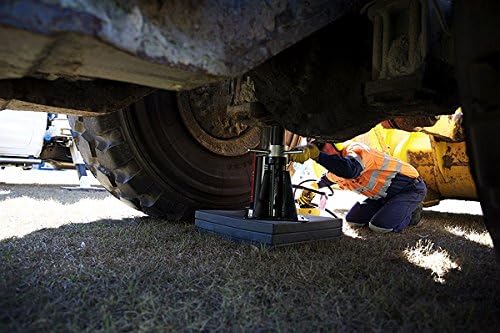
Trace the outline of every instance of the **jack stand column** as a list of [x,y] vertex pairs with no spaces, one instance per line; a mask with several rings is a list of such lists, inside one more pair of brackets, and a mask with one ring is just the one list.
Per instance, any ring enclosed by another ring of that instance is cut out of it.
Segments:
[[[277,126],[272,126],[270,132],[270,141],[269,150],[265,151],[255,151],[259,154],[266,154],[260,158],[264,158],[264,173],[258,193],[255,193],[254,207],[253,218],[268,219],[280,219],[292,221],[297,221],[298,219],[295,206],[290,175],[286,169],[287,159],[284,143],[284,128]],[[260,181],[256,178],[255,182]]]
[[284,144],[284,129],[278,126],[264,127],[260,148],[249,151],[256,153],[256,159],[253,184],[253,201],[249,209],[232,211],[210,210],[197,210],[195,216],[195,223],[198,230],[222,235],[236,241],[257,243],[272,247],[305,242],[338,238],[342,233],[342,219],[318,216],[297,216],[290,175],[286,169],[287,161],[287,155],[302,152],[301,150],[286,151]]

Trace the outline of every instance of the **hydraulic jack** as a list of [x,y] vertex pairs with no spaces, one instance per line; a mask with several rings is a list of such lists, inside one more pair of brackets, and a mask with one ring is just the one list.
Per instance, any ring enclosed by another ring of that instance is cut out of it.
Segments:
[[236,241],[240,241],[264,244],[268,246],[278,246],[312,241],[338,238],[342,233],[342,219],[318,216],[298,216],[296,211],[290,175],[286,168],[288,159],[287,155],[302,152],[298,150],[286,150],[284,143],[284,129],[279,126],[263,127],[260,148],[250,151],[256,154],[252,194],[252,202],[249,208],[242,210],[229,211],[217,210],[197,210],[195,216],[195,225],[200,230],[220,234]]

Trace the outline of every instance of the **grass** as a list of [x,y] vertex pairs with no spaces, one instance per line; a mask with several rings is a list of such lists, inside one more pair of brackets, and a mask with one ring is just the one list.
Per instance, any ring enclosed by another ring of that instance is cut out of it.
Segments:
[[435,282],[445,284],[445,275],[449,272],[460,268],[457,263],[452,260],[446,250],[440,248],[436,249],[432,241],[426,240],[418,240],[416,245],[403,251],[409,262],[421,267],[425,268],[431,271]]
[[[4,188],[23,195],[6,194],[0,204],[0,222],[15,226],[16,210],[24,200],[36,200],[40,205],[53,208],[52,217],[45,213],[46,225],[54,227],[35,231],[21,230],[18,237],[5,238],[0,243],[0,332],[27,331],[102,332],[191,330],[230,331],[362,331],[445,331],[468,330],[495,331],[500,321],[500,278],[491,243],[478,216],[425,212],[423,224],[399,234],[377,235],[365,229],[345,229],[346,235],[341,240],[270,250],[250,245],[237,245],[213,235],[200,234],[188,223],[171,224],[164,220],[137,215],[131,211],[120,211],[119,219],[113,219],[115,205],[122,205],[117,201],[107,201],[107,194],[80,194],[86,201],[63,197],[63,192],[51,189],[52,197],[30,198],[28,188]],[[84,218],[69,213],[75,205],[93,207]],[[69,224],[61,223],[67,213],[71,218]],[[23,219],[31,221],[24,212]]]

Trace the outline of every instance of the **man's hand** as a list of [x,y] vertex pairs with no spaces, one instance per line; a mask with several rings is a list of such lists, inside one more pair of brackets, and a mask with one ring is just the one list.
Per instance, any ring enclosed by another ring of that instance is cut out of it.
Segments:
[[[320,152],[320,151],[317,146],[313,144],[310,144],[305,147],[304,146],[303,148],[303,152],[298,154],[290,154],[289,157],[290,161],[301,163],[303,163],[309,159],[317,160],[319,156]],[[302,148],[302,147],[296,147],[296,149],[298,149]]]

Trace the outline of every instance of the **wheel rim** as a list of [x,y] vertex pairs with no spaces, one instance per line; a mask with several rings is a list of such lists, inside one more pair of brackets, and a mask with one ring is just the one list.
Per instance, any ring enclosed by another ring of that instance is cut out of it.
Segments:
[[[252,160],[251,156],[247,154],[240,156],[222,156],[203,148],[185,127],[178,106],[178,95],[171,92],[159,92],[136,103],[128,110],[121,114],[124,126],[127,130],[127,136],[133,145],[136,154],[140,155],[146,163],[141,166],[156,176],[162,187],[170,187],[179,192],[185,193],[189,200],[203,207],[243,207],[248,202]],[[199,151],[193,150],[192,145],[197,145]],[[212,167],[207,167],[207,163],[212,163]]]
[[228,82],[223,82],[218,84],[199,88],[191,91],[178,93],[178,106],[180,115],[184,124],[190,133],[200,145],[212,152],[219,155],[226,156],[240,156],[246,154],[250,148],[255,148],[259,144],[260,136],[260,129],[256,127],[250,127],[239,121],[227,113],[227,107],[230,103],[232,99]]

